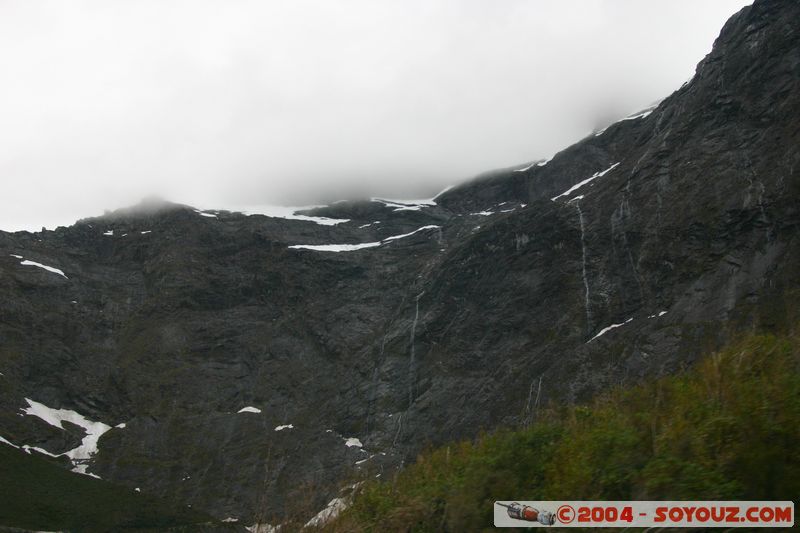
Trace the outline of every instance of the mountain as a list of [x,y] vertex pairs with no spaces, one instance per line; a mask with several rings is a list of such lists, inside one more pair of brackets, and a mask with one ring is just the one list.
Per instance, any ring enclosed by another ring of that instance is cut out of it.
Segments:
[[0,438],[66,458],[41,457],[181,506],[190,505],[230,524],[278,524],[287,516],[313,517],[346,487],[366,477],[385,476],[410,461],[423,446],[474,436],[481,429],[526,426],[540,404],[585,400],[613,386],[680,370],[744,331],[786,331],[797,323],[800,297],[800,175],[800,4],[791,0],[760,0],[731,17],[692,80],[656,106],[595,132],[546,161],[489,173],[423,201],[359,200],[301,211],[265,209],[266,215],[196,210],[190,206],[152,201],[52,231],[0,233]]

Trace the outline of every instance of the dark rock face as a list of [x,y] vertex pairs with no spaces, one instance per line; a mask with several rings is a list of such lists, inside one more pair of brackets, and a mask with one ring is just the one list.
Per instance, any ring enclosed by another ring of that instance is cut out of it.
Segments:
[[[116,428],[104,433],[88,471],[108,479],[246,523],[279,522],[284,512],[312,515],[353,480],[390,471],[426,444],[474,435],[479,429],[530,423],[538,404],[551,400],[577,401],[616,384],[678,369],[743,329],[780,329],[797,320],[800,279],[800,26],[800,3],[790,0],[761,0],[732,17],[692,80],[643,117],[620,121],[562,151],[546,164],[491,173],[441,194],[434,205],[403,207],[380,201],[343,202],[304,214],[351,220],[335,225],[225,212],[207,217],[186,206],[166,204],[119,212],[43,233],[0,234],[0,437],[59,453],[74,448],[85,434],[77,425],[58,430],[31,416],[17,416],[27,397],[53,408],[71,409]],[[337,253],[289,247],[290,245],[380,243],[371,247]],[[58,268],[65,276],[21,262],[25,259]],[[250,405],[261,413],[236,412]]]

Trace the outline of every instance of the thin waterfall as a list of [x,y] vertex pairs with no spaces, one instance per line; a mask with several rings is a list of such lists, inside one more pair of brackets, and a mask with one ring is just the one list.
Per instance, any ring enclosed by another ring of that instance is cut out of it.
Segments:
[[591,322],[592,324],[590,305],[590,290],[587,273],[587,249],[585,235],[585,225],[584,216],[580,204],[581,195],[568,202],[574,204],[578,213],[581,233],[582,259],[582,275],[585,292],[584,303],[585,303],[586,325],[586,331],[588,336],[591,332]]
[[408,385],[409,383],[408,396],[409,400],[408,403],[409,409],[412,404],[414,397],[414,390],[415,378],[414,374],[415,356],[415,338],[416,328],[419,317],[419,300],[424,295],[424,291],[416,296],[415,301],[415,314],[411,329],[410,340],[410,354],[408,370]]

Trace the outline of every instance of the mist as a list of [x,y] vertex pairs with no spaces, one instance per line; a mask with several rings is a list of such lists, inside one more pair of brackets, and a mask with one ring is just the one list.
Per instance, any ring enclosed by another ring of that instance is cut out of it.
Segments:
[[742,0],[488,0],[208,1],[33,1],[0,1],[0,230],[50,228],[137,202],[149,194],[208,208],[231,208],[246,204],[305,204],[359,196],[424,197],[479,173],[547,157],[596,129],[665,97],[692,76],[696,64],[709,50],[726,19],[749,2]]

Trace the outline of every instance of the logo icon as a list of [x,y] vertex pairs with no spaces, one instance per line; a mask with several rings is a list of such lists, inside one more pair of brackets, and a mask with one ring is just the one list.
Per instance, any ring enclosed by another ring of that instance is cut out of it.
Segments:
[[513,519],[534,522],[549,526],[554,524],[556,519],[552,512],[537,509],[533,507],[514,502],[510,504],[505,504],[500,502],[496,502],[497,505],[506,508],[508,516]]

